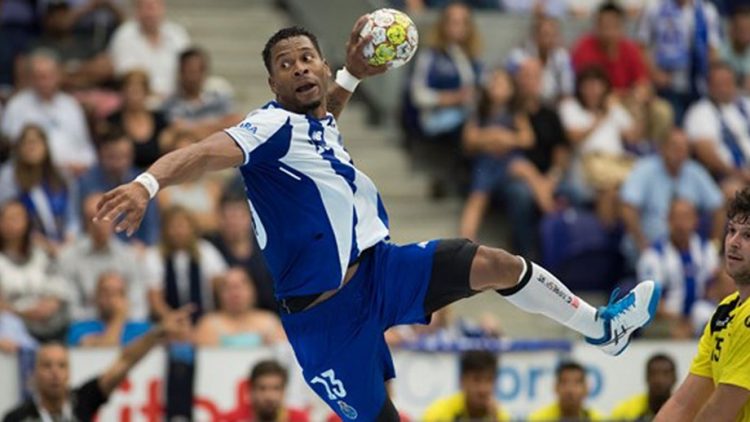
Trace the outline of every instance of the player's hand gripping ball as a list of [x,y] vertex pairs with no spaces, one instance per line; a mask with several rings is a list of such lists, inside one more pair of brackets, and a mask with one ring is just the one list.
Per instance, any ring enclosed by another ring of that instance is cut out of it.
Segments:
[[371,65],[386,65],[390,68],[395,68],[404,65],[412,58],[418,47],[418,34],[416,26],[410,18],[404,13],[395,9],[383,8],[369,14],[367,22],[359,34],[363,37],[371,35],[372,39],[364,49],[364,54]]

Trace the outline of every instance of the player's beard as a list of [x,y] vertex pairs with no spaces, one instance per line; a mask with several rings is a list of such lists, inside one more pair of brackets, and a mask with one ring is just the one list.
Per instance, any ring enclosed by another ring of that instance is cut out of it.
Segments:
[[312,111],[318,108],[322,104],[322,100],[317,100],[310,103],[302,105],[301,107],[305,114],[306,113]]

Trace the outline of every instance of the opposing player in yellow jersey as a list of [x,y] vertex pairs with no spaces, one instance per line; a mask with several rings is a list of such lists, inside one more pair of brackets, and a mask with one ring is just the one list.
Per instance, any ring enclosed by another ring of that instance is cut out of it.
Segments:
[[705,329],[700,341],[697,354],[691,366],[689,375],[668,402],[662,407],[655,420],[661,422],[684,421],[750,421],[750,328],[750,248],[750,188],[745,188],[730,202],[727,213],[728,223],[724,241],[725,268],[728,274],[735,281],[738,291],[722,300]]

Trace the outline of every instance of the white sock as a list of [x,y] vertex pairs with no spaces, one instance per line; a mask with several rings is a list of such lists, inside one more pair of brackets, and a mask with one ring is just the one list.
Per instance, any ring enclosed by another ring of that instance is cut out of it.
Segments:
[[596,309],[586,302],[573,294],[565,285],[547,270],[522,257],[518,257],[523,261],[524,269],[517,285],[511,288],[497,291],[513,304],[526,312],[544,315],[590,338],[598,339],[604,336],[602,321],[596,319]]

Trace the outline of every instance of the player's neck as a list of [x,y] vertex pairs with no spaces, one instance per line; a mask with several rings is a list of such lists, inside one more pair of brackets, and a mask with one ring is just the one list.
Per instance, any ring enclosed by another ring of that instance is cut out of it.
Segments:
[[322,119],[326,117],[327,113],[327,105],[325,97],[321,100],[319,104],[313,108],[297,108],[283,102],[277,97],[276,102],[280,104],[282,108],[288,111],[299,114],[310,116],[317,119]]
[[750,296],[750,284],[737,284],[737,286],[740,298],[740,303],[744,303]]

